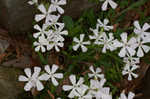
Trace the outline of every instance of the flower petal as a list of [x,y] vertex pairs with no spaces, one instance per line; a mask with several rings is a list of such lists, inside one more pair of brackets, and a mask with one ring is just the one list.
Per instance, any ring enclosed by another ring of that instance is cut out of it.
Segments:
[[80,34],[80,42],[83,42],[85,35],[86,34]]
[[143,27],[144,32],[145,31],[149,29],[150,27],[150,25],[147,23],[145,23]]
[[121,36],[121,40],[125,43],[127,43],[127,32],[126,34],[125,32],[120,35]]
[[82,78],[81,76],[79,80],[77,83],[77,85],[79,85],[83,84],[84,80],[83,76]]
[[28,78],[22,75],[20,75],[18,79],[19,81],[23,81],[24,82],[30,80]]
[[138,30],[142,30],[141,29],[139,22],[140,21],[134,21],[134,25]]
[[128,76],[128,80],[131,81],[132,79],[132,77],[130,73]]
[[32,77],[31,76],[31,69],[29,68],[25,68],[24,71],[28,78]]
[[58,68],[58,65],[54,64],[52,66],[52,73],[55,73]]
[[29,82],[25,84],[24,89],[26,91],[30,91],[33,86],[31,82],[29,80]]
[[41,77],[40,75],[38,79],[41,80],[47,81],[49,79],[49,75],[46,73],[42,74]]
[[60,78],[59,79],[63,78],[63,74],[61,73],[58,73],[54,74],[55,79],[56,78]]
[[70,75],[69,78],[71,82],[73,85],[76,84],[76,76],[74,75]]
[[74,87],[73,86],[67,85],[63,85],[63,90],[66,91],[70,90]]
[[51,80],[54,86],[58,86],[58,81],[53,77],[51,77]]
[[51,70],[49,65],[45,65],[44,70],[45,68],[45,71],[49,74],[51,74]]
[[36,83],[37,90],[40,91],[43,89],[44,89],[44,87],[42,83],[38,80]]
[[32,76],[34,78],[38,77],[40,73],[41,69],[40,67],[34,67],[34,72]]
[[77,45],[73,46],[73,50],[76,51],[77,51],[77,49],[81,46],[79,44],[75,44]]
[[46,10],[45,6],[42,4],[38,6],[38,8],[42,13],[46,14],[47,13]]
[[102,10],[105,11],[107,10],[108,2],[109,1],[105,1],[102,6]]
[[144,55],[143,51],[141,47],[139,47],[137,53],[138,58],[139,57],[143,57]]
[[150,51],[150,47],[146,45],[142,45],[142,47],[145,53],[148,53]]
[[93,72],[91,73],[95,73],[93,65],[92,67],[91,65],[89,69],[91,69],[89,70]]
[[88,49],[83,45],[81,45],[82,52],[87,52]]
[[124,57],[126,54],[126,48],[123,47],[119,53],[118,55],[121,57]]
[[35,21],[38,22],[45,18],[46,16],[43,14],[38,14],[36,15],[35,16]]
[[134,93],[130,92],[129,91],[128,98],[129,99],[133,99],[135,95]]
[[109,0],[110,7],[111,6],[114,10],[117,6],[117,3],[113,2],[115,1]]
[[63,14],[64,13],[64,9],[60,8],[62,7],[57,6],[57,9],[60,14]]

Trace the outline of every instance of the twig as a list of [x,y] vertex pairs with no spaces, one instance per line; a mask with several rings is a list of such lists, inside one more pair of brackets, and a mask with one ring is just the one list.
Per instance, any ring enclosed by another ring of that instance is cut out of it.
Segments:
[[51,90],[47,90],[47,91],[49,95],[52,99],[55,99],[55,96],[49,91]]

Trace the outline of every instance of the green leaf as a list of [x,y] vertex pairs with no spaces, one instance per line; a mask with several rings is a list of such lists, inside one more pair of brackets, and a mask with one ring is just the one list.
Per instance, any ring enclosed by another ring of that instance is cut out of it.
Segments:
[[95,26],[97,20],[96,19],[93,9],[88,10],[90,9],[86,10],[83,15],[86,19],[87,18],[88,21],[87,21],[91,26]]
[[63,17],[63,21],[65,24],[66,28],[70,31],[73,29],[74,25],[74,23],[71,17],[69,16],[65,16]]

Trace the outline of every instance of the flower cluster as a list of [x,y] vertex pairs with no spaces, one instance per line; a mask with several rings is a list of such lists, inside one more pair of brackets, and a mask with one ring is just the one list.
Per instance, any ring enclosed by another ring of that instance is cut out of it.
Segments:
[[[34,25],[34,29],[38,31],[37,32],[33,34],[33,37],[38,40],[33,43],[33,44],[35,47],[35,51],[38,52],[38,51],[45,52],[50,50],[54,48],[58,52],[60,51],[59,47],[63,47],[64,45],[64,40],[65,40],[63,36],[64,35],[68,35],[68,31],[64,30],[63,30],[65,25],[63,24],[65,23],[58,22],[59,19],[62,13],[63,15],[64,11],[61,7],[59,6],[64,5],[66,4],[66,0],[51,0],[51,3],[49,7],[48,6],[48,10],[44,5],[45,4],[42,4],[38,5],[38,1],[36,0],[32,0],[34,1],[29,1],[29,4],[37,4],[37,7],[40,12],[41,12],[40,14],[36,14],[35,17],[35,21],[37,22],[41,22],[42,20],[42,26],[37,25],[39,24]],[[55,13],[58,12],[58,14],[56,15],[52,14]]]
[[[113,26],[106,25],[110,22],[109,21],[108,19],[104,19],[103,23],[102,21],[98,19],[97,22],[96,29],[90,29],[93,33],[95,35],[89,35],[89,39],[91,40],[95,40],[93,42],[93,44],[101,46],[103,46],[102,51],[102,53],[106,53],[107,51],[108,50],[113,51],[119,49],[117,48],[121,48],[119,54],[118,52],[118,56],[124,60],[125,64],[124,68],[122,72],[123,75],[127,75],[128,73],[128,80],[132,80],[132,76],[137,79],[138,75],[134,73],[133,72],[140,67],[138,65],[140,62],[140,57],[143,57],[144,55],[144,53],[148,53],[150,49],[150,47],[147,45],[145,44],[150,43],[149,36],[150,38],[150,33],[145,30],[148,30],[150,27],[150,25],[147,23],[144,24],[143,28],[140,27],[139,21],[135,21],[134,24],[135,28],[134,30],[135,36],[130,38],[128,38],[128,33],[125,32],[120,35],[121,40],[115,39],[113,34],[112,32],[108,33],[106,33],[113,29]],[[88,49],[85,45],[90,45],[91,43],[91,41],[88,41],[84,42],[83,40],[85,35],[83,34],[80,35],[80,40],[78,40],[75,36],[73,41],[77,43],[78,44],[73,46],[73,50],[77,50],[80,45],[81,47],[83,52],[87,52],[87,48]]]
[[[109,25],[109,19],[105,18],[104,20],[97,19],[96,29],[90,28],[90,31],[94,34],[85,35],[87,34],[79,34],[79,38],[74,36],[73,40],[73,44],[72,49],[77,52],[81,47],[81,51],[85,53],[88,52],[88,46],[93,45],[99,46],[99,50],[104,54],[115,51],[119,53],[115,54],[124,61],[124,66],[122,69],[122,76],[127,75],[127,78],[130,82],[133,78],[137,78],[139,75],[135,73],[137,69],[141,67],[139,66],[140,62],[140,58],[144,56],[144,54],[150,52],[150,47],[146,44],[150,42],[150,32],[148,32],[150,26],[147,22],[141,28],[139,21],[134,21],[133,26],[134,24],[134,32],[133,30],[134,35],[130,36],[129,37],[129,33],[124,32],[120,34],[120,39],[116,39],[114,34],[112,30],[115,28],[111,25]],[[58,52],[60,51],[59,47],[63,47],[65,39],[63,36],[68,34],[68,30],[63,30],[65,25],[64,23],[58,22],[59,19],[64,12],[64,11],[60,6],[66,4],[66,0],[51,0],[50,4],[48,7],[43,4],[39,4],[38,0],[32,0],[28,2],[31,5],[36,5],[41,14],[35,14],[35,22],[42,22],[42,26],[35,23],[34,28],[37,32],[32,35],[37,40],[33,43],[36,52],[40,51],[44,53],[45,52],[50,50],[54,48]],[[84,77],[79,77],[73,74],[69,75],[70,85],[63,85],[62,88],[65,91],[70,91],[68,98],[81,99],[90,99],[94,98],[99,99],[112,99],[112,95],[110,87],[106,87],[106,79],[104,75],[101,68],[94,69],[94,66],[90,66],[88,76],[89,84],[85,83]],[[56,73],[59,66],[54,64],[51,66],[45,64],[44,71],[41,72],[41,67],[34,67],[34,73],[32,74],[32,70],[29,68],[24,69],[26,76],[20,75],[18,81],[27,82],[24,87],[24,91],[29,91],[36,88],[39,91],[43,90],[44,88],[42,81],[51,81],[54,86],[60,85],[56,79],[63,79],[63,73]],[[102,10],[106,12],[109,3],[114,10],[118,5],[112,0],[99,0],[104,2],[102,5]],[[135,94],[131,92],[128,93],[128,96],[125,95],[125,90],[120,95],[119,99],[134,99]],[[57,15],[53,15],[57,13]]]
[[84,78],[82,77],[81,76],[77,82],[76,80],[76,76],[74,75],[70,75],[69,78],[72,85],[63,85],[63,89],[64,91],[68,91],[72,90],[71,91],[68,96],[69,98],[73,98],[78,97],[78,99],[91,99],[95,97],[97,99],[112,99],[112,97],[110,93],[110,88],[108,87],[104,87],[104,85],[106,81],[106,79],[105,79],[103,74],[99,74],[103,71],[99,68],[96,68],[96,71],[95,71],[93,66],[89,66],[91,67],[89,68],[92,73],[88,73],[89,78],[91,78],[90,80],[90,84],[89,86],[84,84]]
[[24,69],[24,71],[26,75],[27,76],[20,75],[18,79],[19,79],[19,81],[23,82],[27,82],[24,88],[25,91],[30,91],[31,89],[35,89],[35,88],[39,91],[43,90],[44,88],[43,83],[42,85],[41,81],[46,81],[51,80],[54,86],[58,86],[58,80],[57,82],[56,77],[57,79],[61,79],[63,78],[63,74],[61,73],[54,73],[58,70],[58,66],[54,64],[53,64],[51,68],[50,67],[49,65],[46,65],[44,69],[45,69],[46,73],[42,74],[41,73],[41,68],[39,67],[34,67],[34,72],[32,75],[31,70],[32,69],[28,68]]
[[[88,73],[88,75],[90,79],[90,84],[89,86],[85,84],[84,83],[84,78],[82,77],[80,77],[78,81],[75,75],[70,75],[69,78],[72,85],[63,85],[62,89],[65,91],[71,91],[68,96],[68,98],[73,98],[77,97],[79,99],[90,99],[94,98],[99,99],[112,99],[112,96],[110,92],[110,88],[108,87],[104,87],[106,80],[104,76],[105,75],[100,73],[102,72],[101,68],[96,68],[96,70],[95,71],[93,66],[89,66],[91,67],[89,68],[92,73]],[[49,65],[45,65],[44,69],[46,73],[41,72],[41,68],[39,67],[34,67],[34,72],[32,75],[31,70],[32,69],[28,68],[24,69],[26,76],[22,75],[19,76],[19,81],[23,82],[27,82],[24,87],[24,90],[27,91],[38,89],[36,90],[40,91],[44,89],[43,83],[42,85],[41,81],[51,81],[54,86],[58,86],[59,83],[58,82],[56,79],[61,79],[63,78],[63,74],[61,73],[56,73],[56,70],[57,72],[59,66],[54,64],[50,67]],[[123,91],[119,99],[133,99],[134,95],[134,93],[130,92],[128,98],[124,98],[126,97],[124,91]]]

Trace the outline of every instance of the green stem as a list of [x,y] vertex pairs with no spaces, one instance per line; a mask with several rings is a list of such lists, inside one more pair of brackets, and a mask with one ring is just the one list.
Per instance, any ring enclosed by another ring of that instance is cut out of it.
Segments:
[[43,63],[41,64],[48,64],[48,63],[42,54],[43,53],[37,52],[41,62]]

